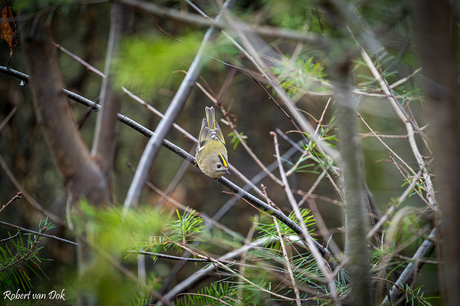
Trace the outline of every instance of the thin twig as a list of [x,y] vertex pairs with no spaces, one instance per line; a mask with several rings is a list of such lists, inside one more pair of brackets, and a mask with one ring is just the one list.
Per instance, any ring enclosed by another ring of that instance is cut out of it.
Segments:
[[10,237],[0,240],[0,242],[5,242],[13,239],[17,237],[20,233],[20,232],[19,230],[16,234]]
[[20,231],[30,233],[36,235],[45,237],[51,239],[53,239],[70,244],[76,246],[78,245],[78,243],[68,240],[52,235],[42,233],[28,229],[2,221],[0,221],[0,224],[14,228],[20,230]]
[[[204,276],[208,273],[215,271],[215,266],[209,266],[206,268],[204,268],[196,272],[185,280],[178,284],[165,295],[164,294],[164,299],[169,300],[173,299],[178,293],[182,292]],[[275,241],[275,239],[271,237],[264,237],[266,238],[261,238],[247,246],[243,246],[243,247],[228,253],[218,258],[218,260],[228,260],[236,257],[241,255],[241,253],[249,249],[252,249],[261,246],[265,245],[268,241]],[[156,305],[161,305],[161,303],[157,303]]]
[[47,210],[34,199],[23,187],[11,172],[2,156],[0,154],[0,164],[11,181],[14,185],[22,194],[28,202],[29,203],[38,211],[42,213],[47,216],[55,222],[67,227],[66,223],[63,221],[57,216],[51,212]]
[[[289,227],[298,234],[302,235],[302,229],[285,215],[247,192],[228,180],[224,176],[215,180],[228,188],[232,191],[238,194],[256,206],[266,211],[272,212],[278,219]],[[118,120],[123,123],[139,132],[147,137],[151,137],[154,133],[138,123],[124,115],[118,113]],[[195,158],[179,147],[164,139],[162,145],[182,158],[186,160],[197,167]],[[98,111],[100,106],[92,101],[63,88],[66,95],[73,100],[83,105],[92,106],[94,111]],[[29,76],[23,73],[14,70],[13,73],[5,72],[5,73],[23,80],[28,80]],[[321,254],[327,258],[332,258],[332,254],[315,241],[319,250],[320,250]],[[7,71],[2,67],[0,66],[0,72]],[[15,186],[25,194],[23,189]]]
[[284,170],[283,166],[280,159],[279,148],[277,137],[275,132],[270,132],[274,139],[274,145],[277,158],[279,165],[280,175],[284,185],[284,189],[290,203],[295,213],[297,219],[299,223],[302,230],[302,234],[321,271],[327,280],[329,289],[331,293],[331,297],[335,305],[340,305],[335,288],[334,280],[331,276],[331,272],[326,265],[323,258],[320,254],[315,244],[313,239],[309,233],[304,221],[301,213],[294,197],[288,183]]
[[[208,30],[203,38],[200,48],[193,61],[186,75],[168,108],[163,119],[160,122],[155,130],[154,136],[150,138],[139,162],[139,166],[128,191],[124,204],[124,213],[128,210],[131,204],[136,204],[139,200],[148,175],[153,162],[162,143],[175,120],[184,106],[187,99],[190,94],[194,84],[200,73],[203,63],[203,55],[205,47],[215,34],[213,25]],[[223,10],[232,4],[233,0],[227,0],[222,10],[216,18],[217,21],[221,18]]]
[[[301,306],[300,296],[299,291],[296,284],[295,278],[293,274],[290,261],[285,247],[283,235],[282,235],[277,221],[276,218],[272,217],[274,223],[277,230],[278,235],[282,250],[283,255],[285,259],[285,265],[288,271],[292,284],[296,298],[296,302],[297,306]],[[268,196],[267,197],[266,189],[264,185],[262,185],[262,187],[263,191],[266,196],[267,203],[269,203]]]
[[[140,0],[119,0],[119,2],[138,10],[165,18],[183,23],[197,24],[205,26],[214,26],[221,29],[228,27],[228,25],[223,21],[213,21],[195,14],[185,12],[170,8],[166,8],[155,4],[154,3]],[[279,38],[295,41],[299,41],[320,46],[327,44],[327,40],[323,38],[303,32],[276,28],[274,27],[247,24],[240,22],[234,22],[229,26],[232,28],[237,28],[247,32],[254,32],[266,37]]]
[[308,199],[324,177],[326,175],[327,171],[323,170],[323,172],[318,176],[316,180],[310,188],[307,193],[304,194],[301,200],[298,204],[299,207]]
[[[344,203],[340,201],[336,200],[323,196],[311,193],[308,197],[314,198],[317,199],[334,204],[340,206],[344,206]],[[308,193],[307,192],[300,190],[293,190],[293,193],[298,194],[304,196]]]
[[422,173],[422,170],[420,169],[410,184],[396,202],[391,205],[386,212],[380,219],[376,225],[369,231],[366,237],[368,239],[370,239],[375,233],[390,216],[395,210],[399,205],[399,204],[403,202],[410,193],[420,178]]
[[202,255],[194,252],[189,248],[182,244],[177,244],[176,242],[176,245],[185,250],[194,254],[198,257],[202,258],[209,259],[215,264],[234,275],[242,279],[251,285],[268,294],[281,299],[284,300],[291,301],[295,301],[295,299],[284,296],[271,291],[263,287],[258,285],[247,278],[240,273],[237,272],[215,259],[211,257]]
[[397,81],[390,85],[389,84],[389,88],[393,89],[394,88],[402,84],[408,80],[415,75],[419,73],[422,69],[422,67],[421,67],[417,69],[412,73],[412,74]]
[[361,54],[368,67],[372,73],[374,77],[379,83],[382,90],[387,96],[387,98],[395,110],[395,111],[400,119],[405,125],[407,132],[410,146],[419,166],[423,172],[423,177],[427,186],[426,195],[427,199],[430,204],[430,208],[437,213],[441,213],[438,208],[438,204],[436,200],[434,187],[433,186],[430,175],[427,170],[425,163],[422,156],[419,151],[414,136],[414,129],[411,121],[401,108],[401,106],[390,90],[386,81],[377,70],[372,61],[364,49],[361,49]]
[[358,117],[361,119],[366,126],[372,133],[383,145],[386,148],[403,163],[407,169],[415,175],[415,171],[396,153],[381,139],[379,135],[377,135],[374,131],[367,123],[361,115],[360,113],[356,112]]
[[17,110],[17,106],[14,106],[12,110],[10,112],[0,124],[0,131],[2,131],[4,127],[9,121],[16,111]]
[[[245,239],[244,244],[245,246],[250,244],[257,227],[257,224],[259,220],[259,215],[257,212],[254,216],[254,220],[250,229]],[[247,254],[248,254],[248,251],[244,251],[246,252],[243,252],[240,259],[240,263],[243,265],[240,270],[242,275],[244,275],[246,271],[246,266],[245,266]],[[242,283],[243,281],[244,280],[240,279],[241,286],[239,286],[238,291],[238,295],[241,296],[243,295],[243,287],[244,287]]]
[[10,199],[7,203],[0,208],[0,213],[9,205],[14,201],[17,199],[21,199],[22,192],[17,192],[17,194]]
[[[162,113],[152,106],[144,101],[138,96],[134,94],[130,91],[124,87],[122,85],[122,90],[135,101],[139,103],[148,109],[148,110],[161,118],[165,117]],[[197,143],[197,139],[192,135],[189,133],[184,129],[175,123],[174,122],[173,127],[180,132],[187,138],[193,141],[193,142]]]
[[[326,177],[330,182],[337,194],[342,200],[343,198],[343,193],[341,189],[339,188],[329,172],[326,169],[325,165],[322,163],[319,164],[323,171],[326,171]],[[288,142],[300,152],[302,153],[305,151],[301,148],[285,135],[281,130],[277,129],[276,128],[277,133],[284,139]],[[336,169],[333,168],[331,169],[335,177],[340,181],[340,177],[337,172]]]
[[[408,184],[410,184],[409,176],[406,176],[403,172],[401,168],[398,164],[394,159],[390,152],[390,157],[391,161],[396,167],[403,177]],[[422,201],[424,201],[429,207],[429,203],[427,201],[419,191],[417,188],[412,189],[415,191]],[[423,182],[424,181],[420,181],[422,185],[424,185]],[[421,188],[426,189],[425,185]]]
[[[334,239],[332,239],[332,233],[328,230],[324,221],[321,214],[320,213],[316,203],[313,198],[309,198],[307,199],[309,206],[309,208],[315,219],[317,226],[318,229],[323,237],[323,245],[326,245],[327,248],[330,249],[333,254],[337,256],[337,258],[343,257],[341,251],[339,247],[336,243]],[[329,242],[328,240],[329,237]]]
[[79,57],[69,51],[65,48],[60,45],[61,44],[57,44],[54,42],[52,42],[53,45],[61,51],[80,63],[85,67],[87,68],[87,70],[92,72],[98,75],[103,78],[105,78],[105,77],[104,73],[103,73],[85,61]]
[[377,135],[378,137],[383,138],[408,138],[408,136],[406,135],[382,135],[384,134],[375,133],[375,135],[371,132],[372,133],[359,133],[359,134],[361,138],[362,139],[367,137],[371,137]]
[[[184,160],[173,178],[167,188],[164,194],[165,196],[160,199],[156,205],[156,207],[162,207],[163,205],[175,190],[186,171],[189,165],[189,163],[185,160]],[[189,152],[190,154],[196,150],[196,145],[193,145],[191,150]]]

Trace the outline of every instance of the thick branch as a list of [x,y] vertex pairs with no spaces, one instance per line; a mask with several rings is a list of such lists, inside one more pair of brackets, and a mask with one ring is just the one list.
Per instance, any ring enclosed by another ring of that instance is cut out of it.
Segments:
[[[40,32],[30,36],[30,21],[22,27],[21,43],[27,70],[29,71],[31,88],[33,93],[33,100],[38,123],[42,129],[55,163],[62,176],[73,202],[81,196],[85,196],[90,202],[97,204],[109,200],[110,196],[107,191],[106,181],[95,162],[91,159],[88,149],[77,129],[74,118],[66,97],[62,89],[64,85],[60,73],[56,48],[53,46],[49,26],[39,27]],[[45,21],[41,20],[39,24]]]
[[364,200],[365,194],[363,186],[362,155],[361,146],[358,134],[357,119],[351,89],[351,61],[350,54],[345,54],[343,61],[335,64],[334,74],[335,96],[337,103],[338,110],[337,123],[339,132],[340,148],[342,159],[343,183],[344,181],[346,212],[346,255],[348,259],[348,271],[350,275],[352,291],[351,292],[351,299],[354,305],[372,305],[371,292],[371,287],[369,267],[369,261],[366,236],[367,232],[367,223],[366,208]]
[[450,24],[453,12],[450,1],[446,0],[433,2],[424,0],[413,3],[415,18],[416,31],[418,35],[418,48],[423,66],[424,82],[422,87],[425,91],[427,105],[425,109],[430,120],[429,132],[432,136],[438,186],[438,194],[442,216],[441,229],[443,245],[445,285],[447,300],[444,305],[457,305],[460,298],[460,241],[458,237],[460,230],[460,158],[460,138],[458,116],[459,112],[458,101],[458,74],[455,49],[454,29]]

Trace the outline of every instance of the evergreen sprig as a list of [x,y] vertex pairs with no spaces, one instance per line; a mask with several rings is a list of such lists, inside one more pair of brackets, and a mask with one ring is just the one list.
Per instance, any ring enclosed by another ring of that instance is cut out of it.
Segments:
[[[18,229],[18,233],[4,240],[7,245],[3,247],[0,246],[0,283],[2,287],[10,287],[13,289],[19,289],[26,290],[26,288],[32,288],[30,273],[35,274],[40,280],[42,279],[41,275],[47,277],[40,265],[44,259],[39,257],[39,251],[43,248],[40,244],[44,237],[28,233],[23,233]],[[42,220],[39,217],[38,232],[43,233],[55,227],[52,223],[48,222],[48,219]]]

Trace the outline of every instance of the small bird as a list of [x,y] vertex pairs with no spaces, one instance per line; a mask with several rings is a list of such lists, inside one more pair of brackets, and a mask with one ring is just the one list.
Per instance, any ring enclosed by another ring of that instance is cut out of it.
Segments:
[[201,128],[198,139],[198,146],[196,152],[196,157],[197,163],[201,171],[206,175],[213,178],[219,178],[225,174],[231,174],[228,170],[228,165],[227,152],[223,135],[221,130],[215,119],[215,112],[213,107],[206,107],[205,110],[206,114],[206,118],[203,119]]

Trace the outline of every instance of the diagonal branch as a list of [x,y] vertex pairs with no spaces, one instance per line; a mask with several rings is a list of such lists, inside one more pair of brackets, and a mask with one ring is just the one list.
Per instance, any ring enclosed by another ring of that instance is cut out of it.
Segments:
[[[242,197],[257,207],[263,210],[271,213],[280,221],[285,224],[297,234],[302,236],[302,229],[294,222],[281,212],[275,209],[246,191],[242,189],[224,177],[215,180]],[[155,133],[124,115],[118,114],[118,120],[128,126],[132,128],[147,137],[151,137]],[[162,145],[177,155],[186,160],[195,166],[197,165],[194,157],[184,150],[165,139],[164,138]],[[67,96],[73,100],[85,106],[91,106],[93,111],[98,111],[101,106],[81,96],[69,91],[70,90],[63,89]],[[314,239],[315,245],[318,249],[323,257],[329,260],[333,258],[331,253]],[[14,76],[20,76],[21,80],[27,81],[29,77],[26,74],[16,71],[12,74],[4,67],[0,66],[0,72]]]
[[[154,160],[164,138],[182,109],[194,85],[195,81],[198,77],[201,71],[203,60],[203,52],[206,45],[214,36],[214,28],[212,25],[203,38],[202,43],[198,52],[178,90],[166,112],[164,117],[157,126],[154,136],[150,138],[147,144],[138,166],[138,169],[133,179],[124,203],[124,214],[132,203],[137,204]],[[224,9],[231,4],[233,0],[227,0],[224,6]],[[219,14],[216,19],[219,20],[221,15]]]
[[285,192],[298,220],[302,231],[300,235],[304,238],[320,269],[327,281],[328,285],[334,305],[340,305],[335,288],[334,280],[329,269],[326,265],[324,260],[320,253],[319,249],[316,244],[314,239],[311,236],[307,228],[303,219],[297,203],[295,199],[289,186],[283,166],[280,159],[279,147],[277,139],[277,136],[275,132],[270,132],[274,139],[274,144],[277,158],[279,166],[280,174],[284,187]]
[[[391,302],[395,301],[399,298],[402,293],[400,288],[405,288],[407,284],[411,282],[414,276],[422,267],[424,263],[423,259],[427,257],[428,253],[435,244],[436,238],[436,227],[425,240],[422,244],[418,249],[412,258],[412,262],[406,267],[392,288],[389,295]],[[388,295],[381,305],[385,305],[389,303]]]
[[421,154],[417,146],[414,135],[414,129],[411,120],[403,111],[401,106],[390,90],[388,85],[386,81],[380,74],[370,58],[363,48],[361,50],[361,54],[363,58],[374,77],[379,83],[382,90],[387,96],[387,98],[395,110],[395,111],[402,122],[404,123],[407,130],[409,141],[410,146],[420,168],[423,169],[423,177],[425,181],[427,187],[426,192],[427,192],[426,196],[428,201],[430,204],[430,208],[434,211],[440,213],[435,195],[435,190],[431,178],[430,173],[427,171],[425,163]]
[[51,235],[35,231],[15,225],[2,221],[0,221],[0,224],[13,228],[14,228],[20,231],[30,233],[35,235],[57,240],[63,242],[76,246],[78,245],[78,243],[62,238],[58,237],[54,235]]

